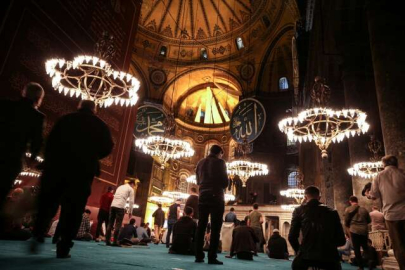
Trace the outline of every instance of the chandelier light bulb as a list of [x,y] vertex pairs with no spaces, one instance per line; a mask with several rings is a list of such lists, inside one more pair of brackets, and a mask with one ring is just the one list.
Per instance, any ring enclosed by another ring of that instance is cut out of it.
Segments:
[[193,184],[197,184],[196,177],[196,175],[193,175],[189,176],[186,180],[187,182]]
[[362,178],[368,179],[372,179],[376,177],[380,171],[382,171],[384,167],[382,161],[377,161],[379,162],[362,162],[354,164],[353,167],[352,167],[347,170],[350,175],[354,176],[358,176]]
[[248,160],[236,160],[226,164],[227,166],[227,174],[232,178],[237,175],[239,176],[239,177],[242,181],[242,186],[246,188],[246,183],[249,178],[252,177],[257,176],[268,175],[269,171],[267,165],[265,164],[247,161]]

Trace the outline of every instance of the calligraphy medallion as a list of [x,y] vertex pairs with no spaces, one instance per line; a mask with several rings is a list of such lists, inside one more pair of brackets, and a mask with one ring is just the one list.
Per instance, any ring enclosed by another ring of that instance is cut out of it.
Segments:
[[230,129],[231,135],[234,140],[239,143],[244,143],[245,138],[248,143],[254,141],[261,133],[265,125],[266,117],[266,112],[262,104],[257,100],[252,98],[248,98],[239,102],[234,109],[231,119],[230,124]]
[[150,136],[159,136],[159,135],[163,136],[165,132],[164,127],[164,123],[166,116],[164,112],[159,107],[152,105],[145,105],[139,107],[137,111],[136,121],[134,131],[134,136],[137,138],[142,138]]

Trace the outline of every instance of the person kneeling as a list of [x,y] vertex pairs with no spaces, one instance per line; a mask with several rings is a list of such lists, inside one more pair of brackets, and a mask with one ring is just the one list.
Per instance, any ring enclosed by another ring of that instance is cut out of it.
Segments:
[[90,232],[90,227],[91,229],[90,222],[90,217],[91,211],[88,209],[86,209],[83,214],[81,224],[78,232],[76,236],[75,240],[86,241],[91,241],[93,238]]
[[196,222],[193,219],[193,208],[186,206],[184,212],[185,215],[178,220],[174,225],[173,230],[173,238],[172,245],[168,253],[176,254],[193,255],[195,254],[195,237],[197,226]]
[[232,242],[231,247],[230,256],[226,256],[227,258],[231,258],[236,255],[238,259],[247,260],[253,260],[253,256],[256,252],[256,245],[259,241],[254,231],[251,227],[246,226],[246,221],[241,221],[239,226],[234,229],[232,235]]
[[119,235],[118,240],[120,245],[124,245],[128,246],[135,245],[139,243],[139,241],[137,237],[137,229],[135,225],[136,221],[133,217],[128,224],[126,224],[122,229]]
[[278,229],[273,229],[273,233],[268,242],[268,256],[269,258],[278,259],[284,259],[288,260],[289,254],[286,240],[281,236]]

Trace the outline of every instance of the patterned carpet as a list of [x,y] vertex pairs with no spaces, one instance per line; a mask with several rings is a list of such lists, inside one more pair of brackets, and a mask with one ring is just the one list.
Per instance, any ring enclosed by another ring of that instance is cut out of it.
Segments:
[[[219,254],[218,259],[224,262],[224,266],[216,266],[194,263],[194,257],[180,255],[168,254],[164,245],[151,245],[147,247],[132,247],[128,248],[108,247],[101,243],[89,242],[76,242],[74,247],[71,252],[72,258],[68,259],[55,259],[55,253],[56,247],[50,243],[50,238],[47,242],[41,246],[41,252],[37,255],[28,254],[29,246],[29,241],[25,242],[15,241],[0,241],[0,270],[32,269],[51,270],[59,270],[73,269],[77,270],[94,269],[100,270],[103,269],[126,270],[139,269],[168,269],[173,270],[204,269],[241,270],[250,269],[254,270],[259,269],[291,269],[291,261],[287,261],[270,259],[265,255],[261,254],[252,261],[243,261],[235,259],[228,259],[224,257],[226,254]],[[347,264],[343,264],[343,269],[357,269]]]

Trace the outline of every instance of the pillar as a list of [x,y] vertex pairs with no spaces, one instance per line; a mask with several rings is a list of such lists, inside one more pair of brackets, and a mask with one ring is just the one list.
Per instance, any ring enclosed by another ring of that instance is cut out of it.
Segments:
[[403,85],[405,58],[405,38],[404,33],[405,25],[402,10],[396,2],[388,1],[377,1],[369,0],[366,6],[370,39],[370,44],[378,104],[384,144],[386,154],[391,154],[397,156],[399,160],[399,167],[405,170],[405,94]]

